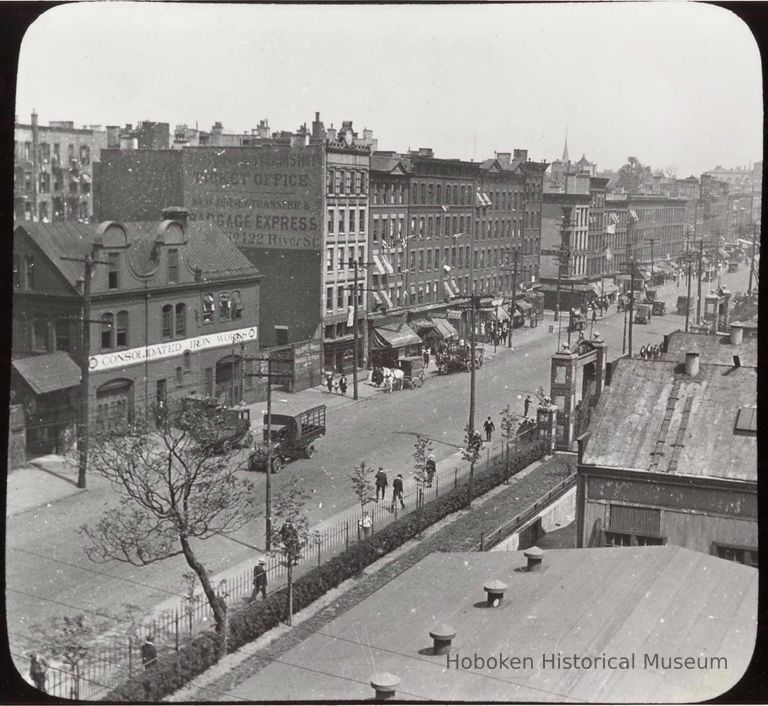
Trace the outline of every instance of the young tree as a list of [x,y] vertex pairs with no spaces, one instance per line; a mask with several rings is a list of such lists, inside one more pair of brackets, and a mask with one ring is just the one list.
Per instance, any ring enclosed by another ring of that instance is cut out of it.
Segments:
[[[501,433],[505,441],[506,468],[508,474],[509,468],[510,442],[514,441],[516,444],[520,418],[518,414],[513,413],[510,406],[508,405],[501,411]],[[509,479],[507,476],[507,483]]]
[[365,461],[362,461],[348,476],[352,483],[352,487],[360,505],[362,514],[365,510],[366,505],[375,501],[375,487],[373,478],[374,470],[367,467]]
[[423,503],[423,499],[424,487],[428,484],[429,478],[427,471],[427,460],[433,449],[432,441],[417,434],[414,444],[414,452],[412,456],[414,463],[414,477],[417,483],[417,508],[418,530],[417,534],[421,536],[421,515]]
[[470,463],[470,471],[468,489],[468,500],[467,505],[470,509],[473,499],[474,479],[474,467],[480,457],[481,436],[476,432],[471,432],[469,426],[465,426],[465,430],[464,445],[462,449],[462,456],[464,460]]
[[228,611],[226,601],[212,585],[208,571],[197,558],[193,542],[237,531],[257,516],[254,487],[249,481],[239,478],[231,447],[227,453],[215,453],[232,432],[232,418],[203,407],[188,409],[172,402],[160,414],[143,416],[132,422],[123,421],[95,429],[91,436],[90,470],[110,480],[123,502],[117,507],[107,510],[95,525],[83,525],[80,531],[90,541],[85,551],[94,562],[118,561],[144,566],[181,554],[199,580],[213,614],[219,641],[219,658],[227,653]]
[[281,523],[280,529],[274,534],[272,545],[281,555],[283,559],[283,563],[287,568],[287,588],[288,592],[287,619],[288,626],[292,624],[293,602],[293,568],[297,566],[310,539],[309,532],[309,523],[305,511],[305,506],[309,496],[300,486],[295,479],[275,497],[273,504],[273,513],[276,523]]

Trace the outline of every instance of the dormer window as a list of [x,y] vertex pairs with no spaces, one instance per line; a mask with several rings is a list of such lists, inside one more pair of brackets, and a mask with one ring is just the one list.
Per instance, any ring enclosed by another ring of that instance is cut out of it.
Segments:
[[168,249],[168,283],[174,283],[178,282],[179,252],[176,248]]
[[119,289],[120,253],[109,252],[107,256],[108,258],[108,289]]

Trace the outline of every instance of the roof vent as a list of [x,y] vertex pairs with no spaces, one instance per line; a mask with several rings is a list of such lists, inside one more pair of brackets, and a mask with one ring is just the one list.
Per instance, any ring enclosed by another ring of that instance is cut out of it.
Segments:
[[494,608],[500,606],[503,600],[504,591],[508,588],[508,585],[498,579],[494,579],[487,582],[484,586],[487,596],[486,606]]
[[686,352],[685,359],[685,374],[693,378],[699,374],[700,364],[700,354],[697,352]]
[[370,677],[370,684],[375,690],[375,699],[378,700],[392,699],[395,695],[395,690],[401,681],[396,675],[389,673],[376,673]]
[[432,628],[429,634],[433,639],[433,655],[449,654],[451,650],[451,641],[456,637],[456,632],[454,628],[445,624],[441,624]]
[[527,560],[527,571],[537,571],[541,569],[543,560],[544,551],[535,546],[523,552]]

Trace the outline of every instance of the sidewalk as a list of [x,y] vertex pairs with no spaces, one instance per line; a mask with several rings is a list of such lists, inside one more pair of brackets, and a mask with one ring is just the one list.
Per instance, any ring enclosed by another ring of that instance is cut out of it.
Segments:
[[7,474],[6,516],[9,517],[20,514],[29,510],[45,506],[62,499],[85,492],[85,490],[77,487],[77,469],[69,465],[64,457],[56,455],[48,455],[35,458],[27,462],[27,466],[11,471]]

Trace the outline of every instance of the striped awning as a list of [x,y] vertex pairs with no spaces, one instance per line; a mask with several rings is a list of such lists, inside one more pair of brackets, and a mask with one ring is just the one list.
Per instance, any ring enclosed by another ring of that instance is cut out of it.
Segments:
[[384,349],[390,348],[393,349],[402,348],[411,345],[422,345],[422,339],[406,324],[395,324],[387,326],[375,326],[373,330],[373,334],[371,343],[373,348]]
[[448,338],[458,337],[458,332],[447,319],[434,317],[432,320],[435,325],[436,329],[444,339],[450,339]]

